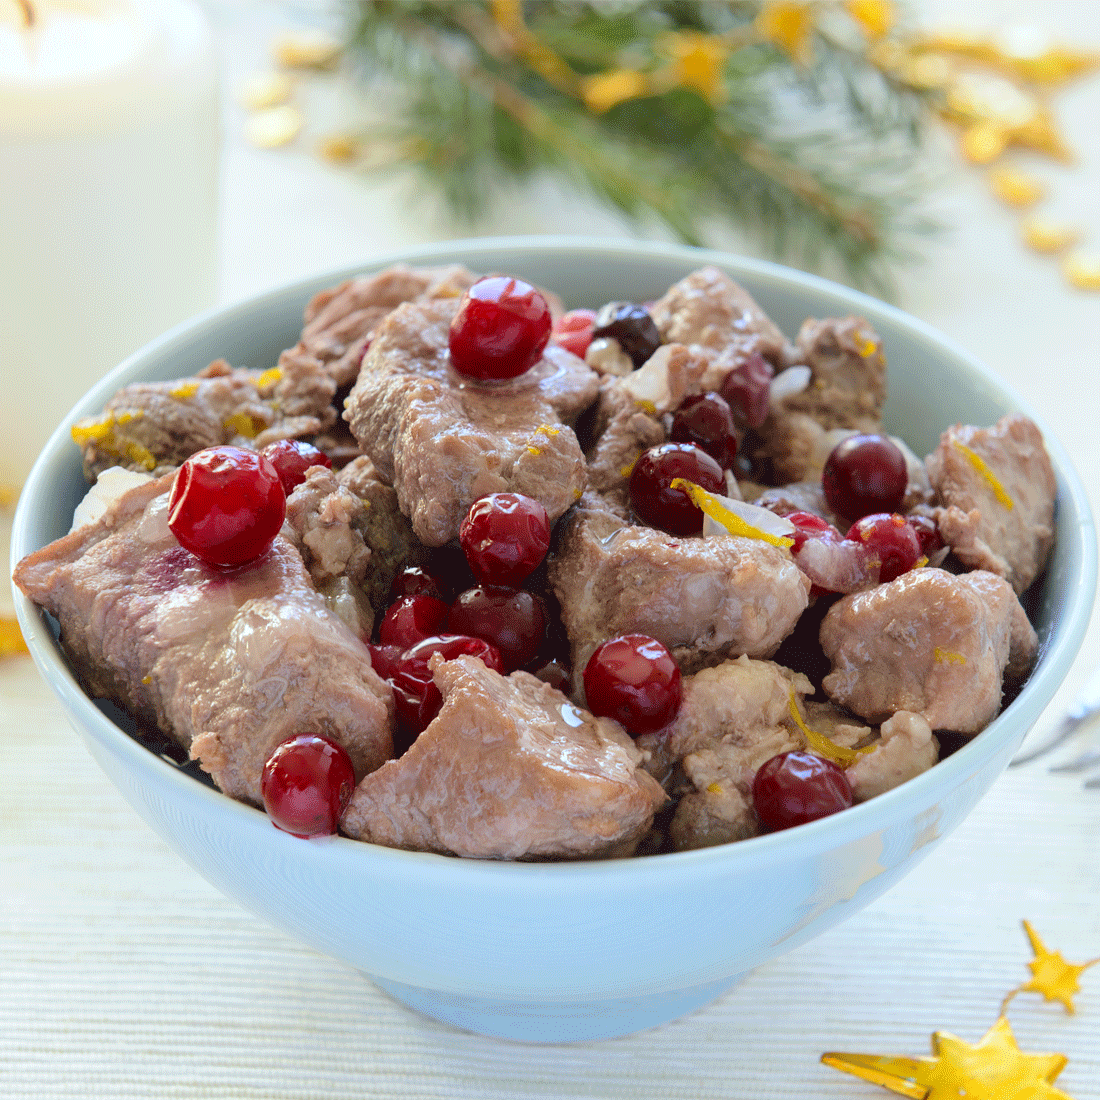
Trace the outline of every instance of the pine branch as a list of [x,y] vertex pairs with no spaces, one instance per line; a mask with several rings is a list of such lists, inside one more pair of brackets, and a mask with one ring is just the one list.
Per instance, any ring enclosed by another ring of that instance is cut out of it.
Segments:
[[[922,132],[922,102],[912,89],[901,89],[861,54],[821,33],[815,41],[815,65],[802,69],[773,44],[757,41],[756,4],[684,0],[629,6],[549,0],[508,10],[475,0],[360,0],[348,47],[366,74],[385,73],[401,91],[391,122],[371,137],[389,142],[404,165],[416,168],[460,216],[473,217],[485,208],[495,183],[547,171],[567,178],[632,219],[658,218],[686,243],[706,243],[705,225],[725,220],[751,231],[779,257],[812,266],[838,265],[853,282],[880,290],[888,286],[890,270],[930,227],[919,213],[921,182],[916,155]],[[722,54],[722,95],[709,95],[669,69],[670,49],[698,44]],[[596,111],[586,97],[589,77],[623,72],[643,89]]]

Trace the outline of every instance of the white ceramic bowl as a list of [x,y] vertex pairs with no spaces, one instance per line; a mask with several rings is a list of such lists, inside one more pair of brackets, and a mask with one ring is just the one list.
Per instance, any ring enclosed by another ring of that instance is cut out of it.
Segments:
[[[541,864],[480,862],[386,849],[341,838],[304,842],[274,829],[265,815],[199,783],[130,738],[79,686],[60,651],[48,618],[20,597],[17,611],[33,657],[99,764],[143,818],[202,875],[229,896],[311,946],[357,967],[397,998],[435,1017],[477,1032],[534,1041],[563,1041],[617,1036],[673,1018],[717,997],[747,971],[811,938],[865,906],[894,884],[959,823],[1000,773],[1065,676],[1085,633],[1096,583],[1096,537],[1085,494],[1056,435],[1040,422],[1058,476],[1057,539],[1049,567],[1029,606],[1041,640],[1040,662],[1018,697],[981,735],[930,771],[873,801],[797,829],[720,847],[623,861]],[[569,305],[597,305],[610,298],[645,301],[703,263],[716,263],[745,285],[789,336],[807,316],[862,314],[878,329],[889,360],[888,427],[921,454],[931,452],[942,429],[957,421],[988,425],[1010,410],[1036,415],[993,374],[919,321],[841,286],[773,265],[675,246],[565,239],[523,239],[458,242],[412,251],[370,264],[463,262],[473,270],[515,273],[561,293]],[[15,522],[12,562],[65,533],[85,486],[68,427],[77,416],[95,414],[125,382],[185,377],[219,356],[237,365],[265,368],[296,341],[304,305],[313,294],[353,273],[336,272],[200,318],[169,333],[130,358],[92,390],[51,438],[21,495]]]

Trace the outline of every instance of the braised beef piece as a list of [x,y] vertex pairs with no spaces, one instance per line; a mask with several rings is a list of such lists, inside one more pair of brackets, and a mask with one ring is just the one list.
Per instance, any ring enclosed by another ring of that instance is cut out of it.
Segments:
[[1037,637],[1009,584],[1001,578],[981,569],[958,577],[938,568],[921,568],[867,591],[843,597],[827,612],[819,638],[833,668],[822,684],[829,698],[875,724],[903,710],[921,715],[932,728],[974,734],[984,728],[1000,710],[1003,677],[1018,678],[1029,670],[1037,651]]
[[639,455],[649,448],[666,442],[666,432],[660,420],[640,406],[634,398],[623,389],[618,378],[606,375],[601,381],[594,425],[595,444],[587,456],[588,472],[588,487],[597,493],[614,495],[625,504],[630,472]]
[[233,368],[219,359],[190,378],[167,382],[137,383],[124,387],[109,400],[102,415],[81,419],[72,431],[82,450],[85,476],[92,482],[101,471],[114,466],[159,474],[176,467],[201,448],[230,443],[260,447],[281,438],[313,435],[334,423],[336,415],[331,403],[335,387],[319,368],[303,364],[291,370],[265,372]]
[[305,324],[299,342],[280,356],[280,366],[301,362],[317,362],[337,386],[345,387],[354,381],[366,348],[376,328],[389,312],[404,302],[456,299],[479,278],[460,265],[431,268],[414,268],[397,264],[375,275],[360,276],[316,294],[305,310]]
[[943,505],[931,510],[942,536],[959,560],[971,569],[984,569],[1006,578],[1018,595],[1024,592],[1044,568],[1053,542],[1056,486],[1054,473],[1038,427],[1026,416],[1011,413],[990,428],[956,425],[943,433],[939,446],[926,462],[931,481]]
[[226,572],[209,567],[179,546],[166,525],[171,475],[125,492],[100,518],[22,560],[13,577],[24,593],[58,619],[62,646],[91,696],[109,699],[176,738],[230,796],[260,805],[261,770],[274,747],[289,736],[306,731],[327,734],[348,749],[358,777],[378,767],[392,753],[392,697],[389,687],[372,671],[368,650],[316,593],[298,551],[279,535],[268,553],[253,565]]
[[699,345],[717,352],[736,351],[741,357],[756,352],[776,365],[783,364],[787,345],[783,334],[767,316],[747,291],[719,269],[707,266],[692,273],[669,288],[649,310],[666,344]]
[[478,658],[463,656],[447,663],[437,654],[430,663],[444,701],[440,713],[401,757],[386,764],[359,783],[341,825],[354,838],[396,847],[492,859],[579,858],[630,854],[667,797],[657,782],[639,767],[640,754],[618,723],[580,711],[560,692],[523,671],[506,677],[486,668]]
[[885,361],[878,336],[865,320],[852,317],[805,321],[792,354],[792,363],[810,368],[809,382],[805,388],[772,404],[772,411],[746,447],[760,478],[776,485],[815,479],[838,438],[829,434],[837,430],[876,432],[881,431],[881,415],[886,396]]
[[791,630],[807,605],[810,582],[785,552],[759,540],[732,536],[680,537],[647,527],[625,524],[612,507],[594,494],[586,494],[567,521],[549,573],[571,643],[574,670],[582,670],[597,644],[624,633],[646,633],[666,645],[683,669],[690,671],[732,655],[769,656]]
[[578,498],[586,483],[585,460],[570,425],[597,396],[599,378],[580,359],[554,344],[549,344],[541,361],[511,383],[482,384],[461,378],[449,365],[448,329],[460,303],[454,299],[401,305],[377,328],[344,413],[362,448],[384,479],[394,485],[402,511],[409,517],[418,538],[428,546],[439,546],[455,538],[470,505],[481,496],[498,491],[521,492],[542,502],[553,521]]
[[[345,577],[373,611],[371,618],[382,615],[388,605],[391,586],[397,574],[407,566],[423,564],[429,554],[415,536],[407,519],[400,511],[394,489],[382,481],[370,460],[362,455],[337,472],[315,466],[308,471],[306,481],[294,490],[287,502],[287,524],[318,588],[327,595],[326,585],[335,577]],[[371,626],[365,625],[362,631],[369,636]]]
[[882,724],[879,739],[869,753],[860,756],[855,763],[845,769],[856,802],[862,802],[894,788],[929,769],[939,761],[939,744],[927,720],[921,715],[903,710],[896,713]]

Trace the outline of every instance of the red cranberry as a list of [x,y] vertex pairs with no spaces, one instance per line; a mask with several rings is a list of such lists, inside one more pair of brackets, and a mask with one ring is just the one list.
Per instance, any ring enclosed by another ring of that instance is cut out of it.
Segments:
[[400,672],[389,680],[393,693],[397,723],[394,739],[395,756],[401,756],[437,716],[442,706],[442,696],[433,680],[421,681]]
[[853,524],[847,535],[848,539],[861,543],[879,563],[879,582],[884,583],[894,580],[912,568],[921,556],[921,549],[919,537],[906,518],[896,513],[879,513],[862,517]]
[[553,326],[554,339],[562,347],[583,359],[591,342],[596,312],[589,309],[577,309],[565,313]]
[[930,517],[919,514],[911,514],[906,517],[917,535],[922,555],[930,558],[945,547],[945,543],[935,521]]
[[452,604],[447,620],[447,630],[487,640],[497,648],[508,671],[524,667],[537,656],[544,640],[548,618],[540,599],[528,591],[480,585],[461,593]]
[[423,681],[433,678],[428,666],[429,658],[438,652],[446,660],[452,660],[463,655],[477,656],[488,668],[503,674],[505,670],[501,654],[496,646],[482,638],[466,634],[441,634],[427,637],[406,650],[401,662],[401,672]]
[[752,353],[725,379],[720,391],[734,413],[742,418],[747,427],[758,428],[763,424],[770,412],[770,385],[774,372],[773,367],[758,354]]
[[422,595],[401,597],[387,609],[379,629],[379,639],[382,644],[396,646],[406,649],[422,639],[435,634],[443,623],[448,613],[448,605],[443,601],[431,596]]
[[822,487],[827,502],[836,513],[853,520],[869,514],[896,511],[900,506],[908,484],[907,466],[903,452],[885,435],[856,434],[842,441],[834,448],[826,461],[822,476]]
[[545,557],[550,543],[550,524],[545,507],[537,500],[518,493],[495,493],[474,501],[460,527],[460,542],[471,569],[479,581],[488,584],[511,586],[518,585],[535,570]]
[[291,439],[283,439],[270,444],[262,449],[260,453],[269,459],[277,470],[286,495],[290,495],[293,489],[305,481],[308,469],[313,466],[321,466],[331,469],[333,464],[329,456],[314,446],[303,441]]
[[436,635],[424,639],[405,651],[396,670],[390,678],[400,729],[395,748],[399,756],[434,719],[442,707],[442,698],[428,665],[429,658],[435,653],[441,653],[447,661],[466,653],[478,657],[488,666],[498,672],[504,671],[500,655],[495,647],[479,638],[457,635]]
[[737,452],[737,438],[733,417],[728,402],[717,393],[710,392],[687,398],[674,415],[670,437],[675,442],[695,444],[712,457],[722,469],[729,469],[733,465]]
[[646,635],[630,634],[605,641],[595,650],[584,669],[583,680],[588,708],[594,715],[614,718],[633,736],[658,730],[667,725],[677,715],[682,699],[682,684],[680,671],[668,650],[662,643]]
[[479,280],[465,292],[459,311],[450,325],[449,346],[452,365],[460,374],[482,381],[506,380],[517,377],[529,369],[540,359],[551,332],[551,314],[545,299],[531,284],[506,276],[490,276]]
[[270,461],[258,452],[230,446],[217,446],[200,451],[186,460],[177,473],[169,499],[168,526],[183,547],[209,564],[224,568],[236,567],[257,559],[268,550],[278,533],[285,517],[285,494],[277,471]]
[[796,528],[791,549],[791,554],[798,554],[808,538],[823,538],[840,540],[840,532],[825,520],[815,514],[802,511],[788,513],[786,517]]
[[722,493],[725,489],[725,481],[721,468],[713,458],[694,445],[685,443],[666,443],[649,449],[642,454],[634,465],[629,482],[630,501],[634,511],[642,521],[676,535],[700,534],[703,527],[703,513],[683,490],[671,488],[671,482],[678,478],[688,480],[711,492]]
[[367,647],[370,654],[372,667],[377,674],[384,679],[391,679],[398,669],[405,652],[405,648],[395,645],[379,645],[368,643]]
[[390,593],[391,603],[403,597],[425,595],[446,601],[449,597],[449,586],[445,580],[420,566],[409,566],[396,576],[391,586]]
[[614,338],[631,361],[635,369],[641,367],[661,345],[661,337],[656,325],[646,307],[628,302],[609,302],[596,313],[592,335],[593,339],[605,337]]
[[287,739],[276,747],[264,766],[261,779],[261,793],[267,813],[277,827],[296,836],[307,837],[334,834],[355,787],[354,769],[347,751],[330,738],[315,734],[304,734]]
[[830,761],[805,751],[792,751],[777,755],[764,763],[754,777],[752,792],[754,807],[762,823],[769,829],[781,830],[825,817],[851,806],[853,802],[852,788],[843,770]]

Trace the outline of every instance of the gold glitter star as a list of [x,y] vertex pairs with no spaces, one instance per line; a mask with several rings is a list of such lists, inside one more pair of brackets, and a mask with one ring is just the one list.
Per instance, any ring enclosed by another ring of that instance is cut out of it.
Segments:
[[947,1032],[934,1032],[931,1042],[933,1057],[914,1058],[833,1052],[822,1055],[821,1061],[827,1065],[915,1100],[1073,1100],[1068,1094],[1052,1085],[1069,1060],[1062,1054],[1026,1054],[1019,1049],[1007,1020],[1001,1015],[979,1043],[973,1046]]
[[1002,1005],[1002,1012],[1012,998],[1020,992],[1039,992],[1048,1001],[1059,1000],[1070,1015],[1076,1013],[1072,995],[1079,991],[1079,978],[1082,972],[1100,962],[1100,956],[1083,964],[1069,964],[1058,951],[1051,952],[1044,945],[1030,923],[1026,919],[1022,923],[1036,957],[1027,964],[1032,973],[1032,979],[1009,993]]

